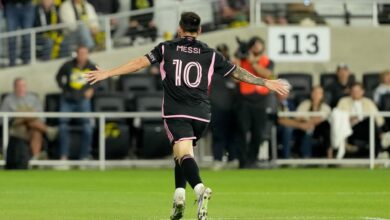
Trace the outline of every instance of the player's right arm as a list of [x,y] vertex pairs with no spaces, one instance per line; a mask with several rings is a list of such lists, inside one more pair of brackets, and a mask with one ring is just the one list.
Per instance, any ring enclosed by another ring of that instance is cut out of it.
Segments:
[[259,77],[257,77],[240,67],[237,67],[232,73],[232,75],[235,79],[252,84],[263,86],[264,86],[282,95],[287,95],[289,92],[290,86],[286,81],[278,80],[269,80]]
[[114,68],[110,70],[103,70],[96,66],[97,70],[85,73],[85,77],[90,84],[92,85],[102,80],[104,80],[110,77],[127,74],[132,73],[151,65],[150,61],[144,56],[142,56],[129,61],[129,62],[118,67]]

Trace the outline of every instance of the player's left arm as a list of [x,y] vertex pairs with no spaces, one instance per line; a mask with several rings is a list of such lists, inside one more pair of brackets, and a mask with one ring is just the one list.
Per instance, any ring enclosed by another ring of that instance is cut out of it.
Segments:
[[150,61],[144,56],[142,56],[129,61],[129,62],[118,67],[114,68],[110,70],[103,70],[96,66],[97,70],[85,73],[85,77],[90,84],[92,85],[102,80],[104,80],[110,77],[121,75],[128,74],[136,72],[141,69],[142,69],[151,65]]
[[282,95],[284,95],[288,94],[291,86],[286,81],[280,80],[269,80],[259,77],[257,77],[240,67],[237,67],[232,73],[232,75],[235,79],[252,84],[263,86],[264,86]]

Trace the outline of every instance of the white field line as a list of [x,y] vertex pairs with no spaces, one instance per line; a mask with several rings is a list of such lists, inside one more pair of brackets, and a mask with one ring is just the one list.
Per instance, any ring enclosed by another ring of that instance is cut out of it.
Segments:
[[[325,192],[220,192],[216,191],[218,192],[213,192],[214,195],[221,196],[233,196],[238,195],[249,196],[253,195],[258,196],[268,196],[272,195],[279,196],[297,196],[301,195],[306,196],[325,195],[346,196],[385,196],[390,195],[390,191],[368,192],[347,192],[339,191],[331,192],[333,191]],[[66,191],[66,193],[74,194],[87,193],[109,193],[132,194],[136,194],[169,195],[173,193],[169,192],[158,192],[154,191],[138,192],[122,192],[102,191],[86,190],[81,191]],[[5,194],[27,194],[32,192],[27,190],[25,191],[21,190],[15,191],[10,191],[6,189],[0,193]],[[191,190],[187,190],[187,194],[193,191]],[[65,191],[61,191],[62,194]],[[389,218],[384,220],[390,220]],[[369,218],[371,217],[366,217]]]
[[[390,220],[390,219],[379,218],[371,217],[347,217],[327,216],[277,216],[272,217],[270,216],[268,217],[246,217],[242,218],[226,217],[207,218],[210,220]],[[146,220],[169,220],[166,218],[162,217],[160,218],[149,218]],[[183,218],[186,220],[196,220],[198,219],[192,218]]]
[[381,218],[373,217],[365,217],[362,219],[367,220],[390,220],[390,219]]

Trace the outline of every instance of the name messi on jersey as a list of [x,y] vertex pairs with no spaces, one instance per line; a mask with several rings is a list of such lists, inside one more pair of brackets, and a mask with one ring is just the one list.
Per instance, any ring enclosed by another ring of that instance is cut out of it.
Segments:
[[176,51],[178,51],[188,53],[200,54],[201,53],[201,49],[200,48],[192,47],[181,46],[177,46]]

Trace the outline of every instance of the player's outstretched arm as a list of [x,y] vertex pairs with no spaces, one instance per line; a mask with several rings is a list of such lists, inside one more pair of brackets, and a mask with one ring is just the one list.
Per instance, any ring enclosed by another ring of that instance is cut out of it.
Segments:
[[84,74],[84,75],[88,82],[92,85],[102,80],[104,80],[110,77],[126,74],[132,73],[151,65],[150,61],[144,56],[142,56],[129,61],[129,62],[118,67],[114,68],[110,70],[103,70],[96,66],[97,70],[88,72]]
[[235,79],[252,84],[263,86],[264,86],[282,95],[286,95],[288,94],[291,87],[291,86],[287,81],[278,79],[279,80],[268,80],[263,78],[257,77],[253,75],[244,69],[240,67],[238,67],[233,71],[232,75]]

